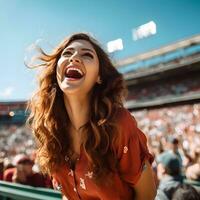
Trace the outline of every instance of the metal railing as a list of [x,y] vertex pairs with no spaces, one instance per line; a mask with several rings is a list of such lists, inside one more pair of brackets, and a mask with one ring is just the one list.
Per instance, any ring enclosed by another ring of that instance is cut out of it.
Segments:
[[35,187],[25,185],[14,183],[7,182],[3,181],[0,181],[0,200],[60,200],[62,199],[61,194],[60,192],[45,188]]

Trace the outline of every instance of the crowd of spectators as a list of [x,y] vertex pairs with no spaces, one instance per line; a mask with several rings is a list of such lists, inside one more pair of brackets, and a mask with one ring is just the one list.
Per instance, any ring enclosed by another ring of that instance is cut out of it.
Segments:
[[35,187],[43,187],[52,188],[52,185],[50,177],[41,173],[37,169],[35,170],[34,166],[36,166],[36,163],[34,162],[34,158],[30,158],[30,157],[24,154],[18,154],[14,157],[13,162],[13,166],[8,167],[4,169],[3,174],[3,180],[6,181],[11,182],[18,183]]
[[146,83],[145,85],[135,85],[131,87],[130,85],[129,90],[128,100],[139,101],[146,101],[153,100],[157,98],[164,98],[168,97],[169,98],[173,96],[177,97],[178,96],[182,95],[195,93],[200,92],[200,80],[198,76],[198,74],[195,75],[186,77],[179,77],[171,79],[168,79],[157,82]]
[[[157,178],[157,184],[159,189],[166,195],[166,199],[172,199],[172,195],[177,188],[183,184],[183,179],[199,185],[196,189],[200,193],[200,104],[194,104],[192,105],[188,105],[147,110],[148,109],[133,112],[133,115],[136,119],[140,128],[141,128],[148,138],[148,145],[151,152],[155,158],[155,162],[153,163]],[[188,187],[183,186],[184,189]],[[157,199],[164,199],[163,197]],[[200,197],[196,198],[199,199]]]
[[[146,109],[138,111],[134,111],[132,114],[136,119],[139,127],[146,135],[148,139],[148,146],[155,159],[153,165],[155,172],[155,177],[157,181],[158,191],[159,196],[163,190],[168,199],[172,199],[172,194],[178,187],[180,191],[184,188],[191,189],[183,184],[183,179],[195,181],[200,185],[200,103],[190,105],[185,105],[173,107],[168,107],[156,109]],[[3,179],[2,173],[4,172],[4,180],[15,182],[19,179],[19,183],[35,186],[51,187],[48,177],[41,178],[40,175],[34,173],[41,173],[36,163],[34,163],[34,155],[35,143],[31,131],[25,126],[7,125],[5,126],[1,126],[0,133],[0,163],[1,167],[0,179]],[[22,164],[25,164],[32,168],[31,175],[35,177],[36,183],[30,183],[27,177],[27,181],[23,181],[24,175],[21,178],[20,172],[15,171],[18,169],[22,169]],[[22,158],[16,161],[16,155],[20,155],[23,154]],[[174,181],[169,177],[173,176],[173,180]],[[28,160],[26,156],[26,155],[28,155]],[[159,198],[164,200],[164,198]]]
[[33,153],[35,148],[35,145],[33,136],[30,129],[26,126],[24,125],[13,125],[15,124],[10,125],[6,124],[8,125],[0,125],[0,157],[5,157],[10,158],[12,159],[15,155],[20,154],[24,154],[22,153],[29,155]]
[[37,187],[41,187],[52,188],[52,184],[50,179],[47,175],[43,175],[40,171],[38,166],[35,160],[35,144],[34,139],[31,132],[29,128],[24,125],[10,125],[1,125],[0,128],[0,180],[17,183]]

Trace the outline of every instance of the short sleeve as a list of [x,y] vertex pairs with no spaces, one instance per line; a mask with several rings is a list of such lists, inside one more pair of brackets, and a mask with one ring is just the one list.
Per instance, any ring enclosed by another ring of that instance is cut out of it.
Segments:
[[119,121],[120,135],[120,139],[116,151],[119,164],[119,173],[122,179],[123,180],[133,187],[136,184],[140,177],[144,168],[145,160],[148,160],[151,164],[153,161],[153,157],[149,152],[147,146],[147,140],[145,135],[137,126],[136,120],[134,118],[129,112],[128,110],[124,109],[120,111]]

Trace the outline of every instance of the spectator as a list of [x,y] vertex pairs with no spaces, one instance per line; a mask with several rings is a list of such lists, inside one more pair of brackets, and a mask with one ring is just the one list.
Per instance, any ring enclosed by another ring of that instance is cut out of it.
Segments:
[[168,138],[169,150],[171,152],[175,154],[176,154],[177,158],[178,157],[180,164],[181,168],[182,166],[182,157],[179,150],[179,142],[177,138],[173,136],[169,136]]
[[186,173],[185,173],[187,180],[188,181],[192,183],[190,184],[194,184],[194,188],[196,189],[199,194],[200,194],[200,187],[197,185],[200,185],[200,158],[196,161],[198,162],[190,166],[186,169]]
[[12,182],[19,183],[36,187],[46,187],[45,180],[45,179],[42,175],[38,173],[34,173],[32,169],[34,162],[28,157],[24,155],[18,155],[16,161],[16,167],[5,170],[4,175],[4,180],[7,181]]
[[169,200],[165,193],[164,194],[163,190],[159,189],[158,188],[157,193],[155,200]]
[[165,152],[161,154],[158,160],[158,177],[160,181],[159,186],[159,190],[162,190],[169,199],[171,199],[173,193],[176,187],[181,184],[183,179],[181,175],[181,168],[179,159],[175,153],[171,152]]
[[200,196],[196,190],[190,185],[186,184],[182,184],[178,186],[172,197],[172,200],[200,200]]
[[190,180],[196,181],[200,181],[200,163],[196,163],[190,166],[186,169],[186,178]]

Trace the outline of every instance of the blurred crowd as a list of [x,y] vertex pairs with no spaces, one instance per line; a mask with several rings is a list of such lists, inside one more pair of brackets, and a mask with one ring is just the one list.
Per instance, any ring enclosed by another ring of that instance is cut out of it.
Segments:
[[190,76],[177,78],[178,79],[173,79],[163,80],[158,82],[154,82],[150,84],[149,83],[144,85],[145,86],[133,86],[129,88],[129,93],[128,100],[141,101],[139,102],[144,101],[153,100],[157,98],[162,98],[178,96],[186,94],[190,94],[195,93],[200,91],[200,80],[198,76],[198,74],[192,76],[192,79]]
[[[166,199],[172,199],[172,195],[176,191],[188,190],[190,192],[195,188],[195,191],[200,192],[199,190],[200,186],[200,103],[195,104],[146,110],[135,111],[131,114],[136,118],[139,127],[146,135],[148,139],[148,145],[150,152],[154,155],[155,159],[153,166],[155,173],[155,178],[157,182],[158,194],[157,200],[165,200],[165,197],[159,197],[165,195]],[[15,182],[40,187],[47,187],[52,188],[51,182],[50,178],[41,174],[38,165],[34,162],[35,156],[35,143],[31,131],[25,126],[6,125],[0,127],[0,163],[1,167],[0,180],[4,179],[5,181]],[[188,183],[197,183],[195,184],[183,185],[183,180],[188,180]],[[199,186],[199,187],[192,187],[195,185]]]
[[[35,144],[33,136],[30,129],[29,129],[24,125],[20,126],[18,125],[0,125],[0,157],[4,157],[8,158],[13,159],[14,156],[18,154],[24,154],[22,153],[29,155],[33,153],[35,148]],[[9,159],[5,162],[10,162]]]
[[40,187],[53,188],[50,177],[41,173],[38,166],[35,162],[35,144],[34,139],[30,130],[25,125],[21,126],[15,125],[1,125],[0,132],[0,180],[11,182],[18,183],[35,187]]
[[[190,195],[193,189],[181,185],[184,181],[191,184],[195,186],[196,191],[200,193],[200,104],[194,104],[192,105],[188,105],[173,107],[168,107],[164,108],[139,111],[131,113],[136,119],[141,130],[145,133],[148,138],[148,145],[151,152],[154,156],[155,160],[153,164],[155,172],[159,194],[164,191],[164,195],[166,195],[166,198],[162,197],[157,198],[162,200],[167,199],[172,199],[172,196],[178,187],[188,188]],[[200,197],[196,198],[200,200]],[[180,199],[184,199],[183,197]]]

